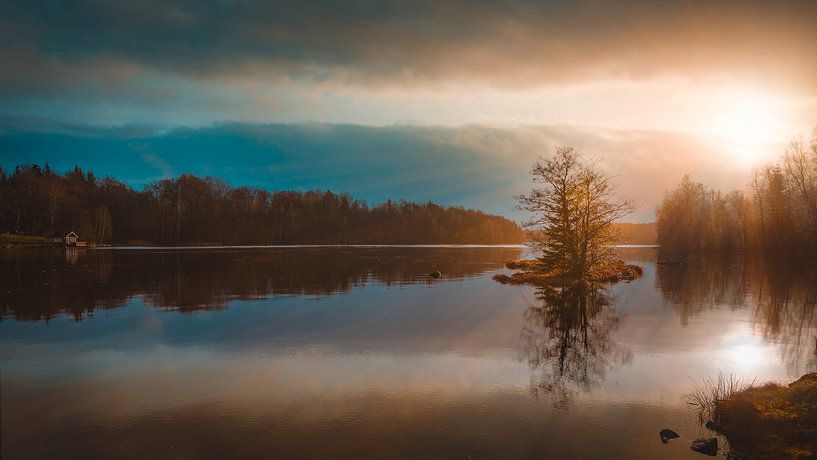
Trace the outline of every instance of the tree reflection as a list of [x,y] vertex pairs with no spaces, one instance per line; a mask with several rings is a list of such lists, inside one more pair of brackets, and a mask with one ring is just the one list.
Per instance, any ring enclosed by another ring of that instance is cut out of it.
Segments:
[[755,332],[770,340],[780,343],[782,358],[790,374],[799,375],[807,371],[817,370],[817,274],[813,267],[785,265],[759,259],[725,259],[709,257],[694,257],[679,265],[657,266],[657,282],[664,298],[677,310],[684,325],[691,319],[708,309],[729,308],[734,309],[751,308],[753,312],[753,327]]
[[529,307],[524,314],[525,321],[521,336],[521,359],[526,362],[532,371],[531,391],[538,396],[544,394],[550,395],[558,403],[565,402],[572,393],[589,391],[600,384],[611,367],[631,361],[631,353],[620,349],[612,338],[612,334],[618,326],[618,318],[611,298],[604,287],[596,285],[575,284],[558,286],[539,286],[535,295],[542,305]]
[[746,284],[752,284],[754,274],[749,271],[750,266],[746,260],[740,257],[691,257],[683,263],[664,265],[659,264],[657,270],[657,283],[665,300],[677,310],[682,325],[686,325],[689,319],[708,310],[724,307],[739,308],[745,303]]
[[466,278],[501,267],[505,260],[519,256],[519,248],[327,248],[267,249],[148,250],[142,251],[119,250],[81,251],[67,258],[63,250],[27,250],[0,252],[0,319],[11,316],[19,320],[46,320],[66,313],[78,320],[92,315],[95,310],[122,307],[131,297],[140,296],[148,305],[190,313],[202,310],[224,309],[231,301],[295,295],[322,296],[340,294],[371,282],[385,285],[428,284],[439,282],[427,274],[438,269],[445,280]]
[[760,270],[760,280],[758,288],[748,296],[755,309],[754,326],[764,337],[780,341],[782,357],[789,373],[797,376],[803,372],[817,370],[817,277],[813,271],[788,269],[765,264]]

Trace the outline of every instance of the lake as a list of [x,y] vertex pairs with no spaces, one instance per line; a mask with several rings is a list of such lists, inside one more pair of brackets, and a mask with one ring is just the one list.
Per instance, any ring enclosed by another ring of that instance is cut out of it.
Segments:
[[[0,383],[2,458],[563,458],[703,458],[688,448],[691,438],[710,435],[680,399],[700,379],[723,373],[746,379],[789,381],[817,368],[817,283],[813,277],[751,261],[693,260],[681,265],[658,265],[655,248],[620,248],[622,257],[645,268],[642,279],[581,292],[499,284],[491,277],[508,272],[503,263],[527,251],[517,247],[292,247],[284,248],[164,248],[76,250],[11,250],[0,252]],[[662,427],[676,430],[682,438],[664,445],[657,434]],[[438,280],[427,275],[437,269],[443,274]]]

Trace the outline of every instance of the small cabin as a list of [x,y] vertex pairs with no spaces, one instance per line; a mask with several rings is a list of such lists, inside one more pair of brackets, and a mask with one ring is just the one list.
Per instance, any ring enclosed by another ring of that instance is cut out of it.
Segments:
[[65,245],[68,246],[77,246],[78,236],[75,232],[71,231],[70,233],[65,236],[64,241]]

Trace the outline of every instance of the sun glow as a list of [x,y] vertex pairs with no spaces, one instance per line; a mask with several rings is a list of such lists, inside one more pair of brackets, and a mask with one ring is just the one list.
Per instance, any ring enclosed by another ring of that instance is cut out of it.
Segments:
[[712,107],[709,111],[711,115],[703,117],[703,130],[730,152],[734,159],[748,166],[754,166],[768,159],[771,155],[776,154],[779,147],[791,134],[786,132],[784,120],[780,114],[779,101],[770,95],[757,90],[741,88],[733,88],[716,92],[712,97]]
[[722,347],[721,352],[724,366],[730,369],[738,375],[752,376],[757,374],[760,369],[775,361],[775,352],[773,348],[766,344],[758,337],[754,335],[750,329],[746,328],[742,328],[727,338]]
[[733,346],[727,350],[732,362],[742,369],[751,369],[756,367],[761,364],[764,357],[764,350],[757,345],[749,344]]

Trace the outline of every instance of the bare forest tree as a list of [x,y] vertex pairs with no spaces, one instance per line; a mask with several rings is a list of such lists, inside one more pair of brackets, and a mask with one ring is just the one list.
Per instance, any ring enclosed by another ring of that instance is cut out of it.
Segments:
[[664,251],[679,253],[700,251],[715,252],[739,252],[752,251],[787,257],[812,257],[817,254],[817,127],[809,141],[795,139],[777,162],[754,170],[748,185],[749,192],[734,191],[725,195],[685,176],[679,186],[666,194],[657,212],[658,241]]

